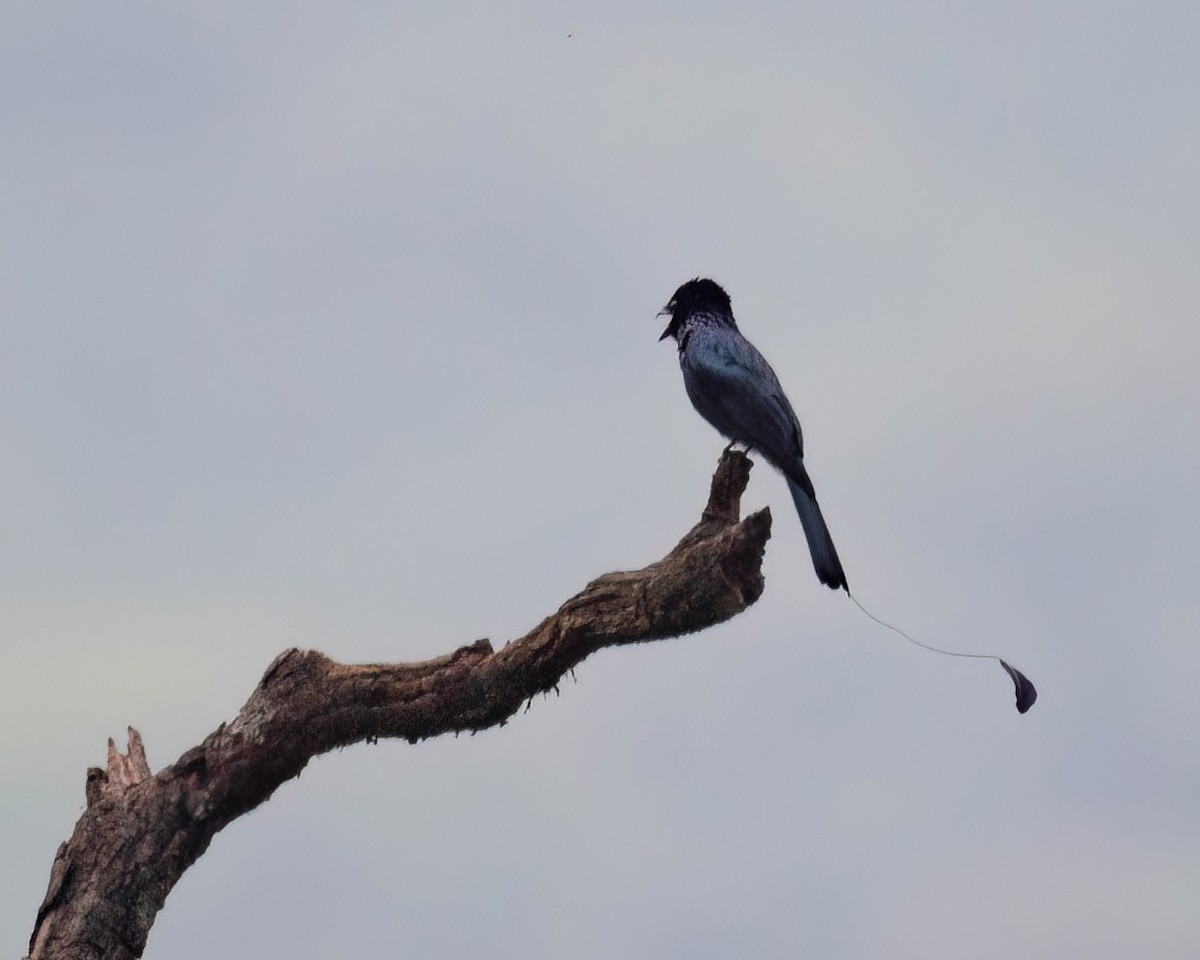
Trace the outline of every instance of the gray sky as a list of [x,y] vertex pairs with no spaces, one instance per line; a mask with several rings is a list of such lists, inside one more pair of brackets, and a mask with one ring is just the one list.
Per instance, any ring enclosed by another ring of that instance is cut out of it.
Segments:
[[789,4],[198,4],[8,3],[0,14],[0,443],[1,728],[0,954],[22,956],[55,851],[82,810],[84,774],[128,723],[140,729],[158,769],[234,714],[276,652],[300,644],[348,661],[424,659],[481,637],[515,639],[596,574],[657,560],[698,516],[723,441],[690,409],[656,312],[682,280],[704,273],[727,285],[742,327],[772,361],[805,424],[809,466],[851,582],[864,602],[932,644],[1002,653],[1039,683],[1041,701],[1020,718],[999,668],[908,648],[816,582],[782,481],[760,464],[746,500],[776,511],[763,600],[734,622],[689,639],[599,654],[553,697],[505,727],[471,738],[353,748],[318,760],[266,805],[224,831],[176,889],[151,934],[147,956],[606,958],[1192,958],[1200,953],[1200,766],[1196,330],[1200,296],[1200,9],[1193,3]]

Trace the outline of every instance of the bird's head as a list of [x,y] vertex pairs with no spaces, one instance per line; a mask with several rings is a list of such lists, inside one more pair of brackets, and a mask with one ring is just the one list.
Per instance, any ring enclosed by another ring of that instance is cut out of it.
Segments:
[[669,336],[677,337],[681,326],[691,315],[699,313],[712,314],[726,317],[732,322],[731,300],[725,290],[713,280],[706,278],[696,278],[686,282],[677,289],[666,306],[657,316],[670,316],[670,321],[659,340],[665,339]]

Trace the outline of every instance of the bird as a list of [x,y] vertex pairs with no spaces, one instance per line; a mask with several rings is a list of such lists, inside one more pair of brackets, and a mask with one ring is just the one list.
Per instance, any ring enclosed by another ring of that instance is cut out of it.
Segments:
[[824,586],[849,592],[848,581],[815,495],[815,490],[804,463],[803,437],[799,421],[772,367],[752,343],[741,334],[733,315],[730,297],[713,279],[697,277],[680,285],[659,315],[671,317],[660,339],[675,338],[686,392],[696,411],[723,436],[759,454],[784,475],[804,531],[817,577]]
[[712,279],[697,277],[680,285],[659,315],[671,317],[659,340],[675,339],[686,392],[697,412],[733,444],[743,444],[748,452],[758,452],[785,477],[806,537],[819,582],[835,590],[842,589],[867,617],[915,645],[931,652],[955,657],[997,660],[1012,681],[1018,713],[1025,714],[1038,699],[1036,687],[1023,673],[995,654],[950,651],[927,644],[875,615],[852,594],[804,463],[803,437],[799,421],[771,365],[737,327],[728,293]]

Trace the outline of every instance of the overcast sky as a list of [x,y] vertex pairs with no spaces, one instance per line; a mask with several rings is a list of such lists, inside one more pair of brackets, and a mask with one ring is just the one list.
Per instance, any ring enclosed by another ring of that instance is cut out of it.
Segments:
[[0,626],[4,665],[0,678],[0,955],[23,956],[56,849],[83,810],[85,769],[132,723],[158,770],[236,712],[273,656],[293,644],[351,661],[425,659],[481,637],[516,639],[595,575],[657,560],[698,517],[723,441],[690,408],[657,312],[682,280],[708,274],[728,287],[741,328],[771,360],[804,422],[810,472],[855,593],[875,611],[935,645],[1000,653],[1036,680],[1042,699],[1022,718],[998,666],[936,657],[906,645],[817,583],[782,479],[758,464],[745,503],[774,509],[764,597],[742,617],[695,637],[602,653],[509,726],[470,738],[356,747],[316,760],[267,804],[225,830],[172,894],[151,933],[147,957],[708,958],[1190,960],[1200,954],[1200,657],[1197,322],[1200,311],[1200,8],[1194,3],[776,4],[206,3],[6,3],[0,13]]

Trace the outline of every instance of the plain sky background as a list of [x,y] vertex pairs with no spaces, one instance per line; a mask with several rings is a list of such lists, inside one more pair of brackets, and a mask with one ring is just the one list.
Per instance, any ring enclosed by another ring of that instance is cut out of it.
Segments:
[[354,747],[316,760],[264,806],[226,829],[171,895],[150,936],[147,957],[712,958],[1171,960],[1200,957],[1199,340],[1200,284],[1200,7],[1194,2],[586,4],[6,3],[0,13],[0,640],[0,956],[23,956],[55,851],[83,809],[85,772],[132,723],[157,770],[235,713],[276,653],[295,644],[351,661],[424,659],[480,638],[516,639],[595,575],[657,560],[698,517],[723,441],[690,409],[657,312],[682,280],[709,274],[729,288],[740,325],[774,364],[805,424],[809,467],[851,583],[867,605],[935,645],[999,652],[1034,678],[1042,698],[1023,718],[997,665],[939,658],[907,646],[816,582],[783,482],[760,463],[745,502],[775,511],[762,600],[731,623],[690,638],[602,653],[510,725],[470,738]]

